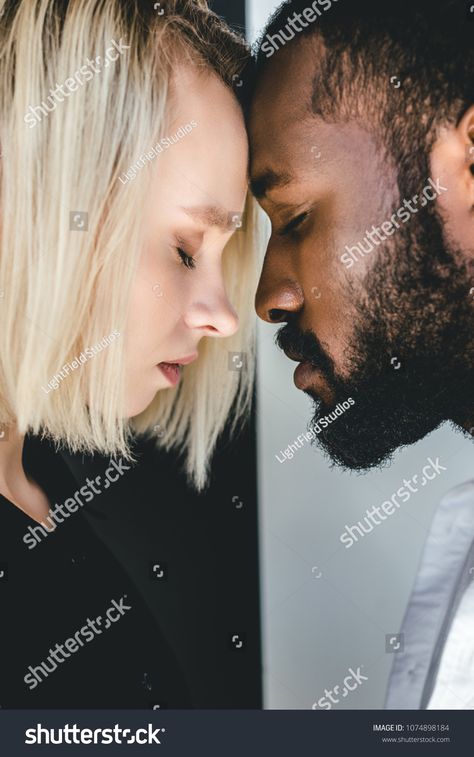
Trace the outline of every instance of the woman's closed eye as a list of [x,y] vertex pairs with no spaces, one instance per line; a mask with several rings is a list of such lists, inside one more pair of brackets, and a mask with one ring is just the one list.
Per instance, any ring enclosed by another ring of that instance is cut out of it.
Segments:
[[195,259],[190,255],[180,246],[176,246],[175,249],[182,263],[186,268],[190,269],[194,269],[196,265]]

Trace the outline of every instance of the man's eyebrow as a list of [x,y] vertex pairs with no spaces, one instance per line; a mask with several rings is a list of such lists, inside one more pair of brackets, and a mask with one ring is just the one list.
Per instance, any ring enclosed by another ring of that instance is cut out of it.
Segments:
[[292,176],[289,174],[284,172],[278,173],[270,169],[268,169],[253,177],[250,182],[250,187],[252,192],[256,199],[262,199],[272,190],[286,186],[292,182]]
[[235,218],[238,213],[228,211],[221,206],[203,205],[205,206],[182,207],[183,211],[192,218],[208,226],[217,226],[224,230],[228,231],[235,228]]

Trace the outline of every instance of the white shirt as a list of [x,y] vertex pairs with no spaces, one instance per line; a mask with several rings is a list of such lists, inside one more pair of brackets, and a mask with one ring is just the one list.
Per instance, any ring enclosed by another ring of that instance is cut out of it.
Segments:
[[[470,580],[454,618],[443,650],[434,688],[427,709],[474,709],[474,580]],[[470,575],[474,578],[474,566],[471,566],[473,571]]]
[[435,513],[401,629],[404,636],[404,651],[395,653],[386,698],[385,709],[474,709],[474,481],[470,481],[450,491],[441,501]]

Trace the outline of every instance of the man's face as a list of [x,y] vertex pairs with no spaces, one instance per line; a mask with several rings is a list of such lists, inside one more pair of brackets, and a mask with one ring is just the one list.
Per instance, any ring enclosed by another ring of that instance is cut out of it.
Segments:
[[[420,146],[419,165],[395,166],[363,119],[330,124],[311,114],[312,54],[308,40],[287,48],[269,66],[260,79],[250,121],[252,185],[273,226],[256,299],[257,313],[266,321],[287,323],[278,335],[279,346],[300,363],[295,372],[295,384],[316,400],[313,428],[324,449],[337,463],[360,470],[380,463],[400,445],[415,442],[447,419],[474,427],[472,392],[474,373],[474,324],[467,256],[461,253],[466,237],[449,229],[449,245],[445,239],[455,192],[453,183],[450,200],[449,171],[433,174]],[[354,404],[342,413],[332,411],[352,397]],[[332,412],[323,429],[317,422]],[[399,186],[412,189],[400,196]]]

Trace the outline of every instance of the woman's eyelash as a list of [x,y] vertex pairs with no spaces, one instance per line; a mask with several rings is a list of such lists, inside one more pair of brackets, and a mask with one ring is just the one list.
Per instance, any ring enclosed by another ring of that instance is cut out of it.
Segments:
[[181,247],[176,247],[176,250],[181,261],[186,268],[190,269],[194,269],[196,265],[194,258],[186,253]]
[[295,230],[306,218],[310,214],[306,211],[293,218],[287,225],[283,227],[284,228],[277,233],[281,236],[288,235],[291,231]]

